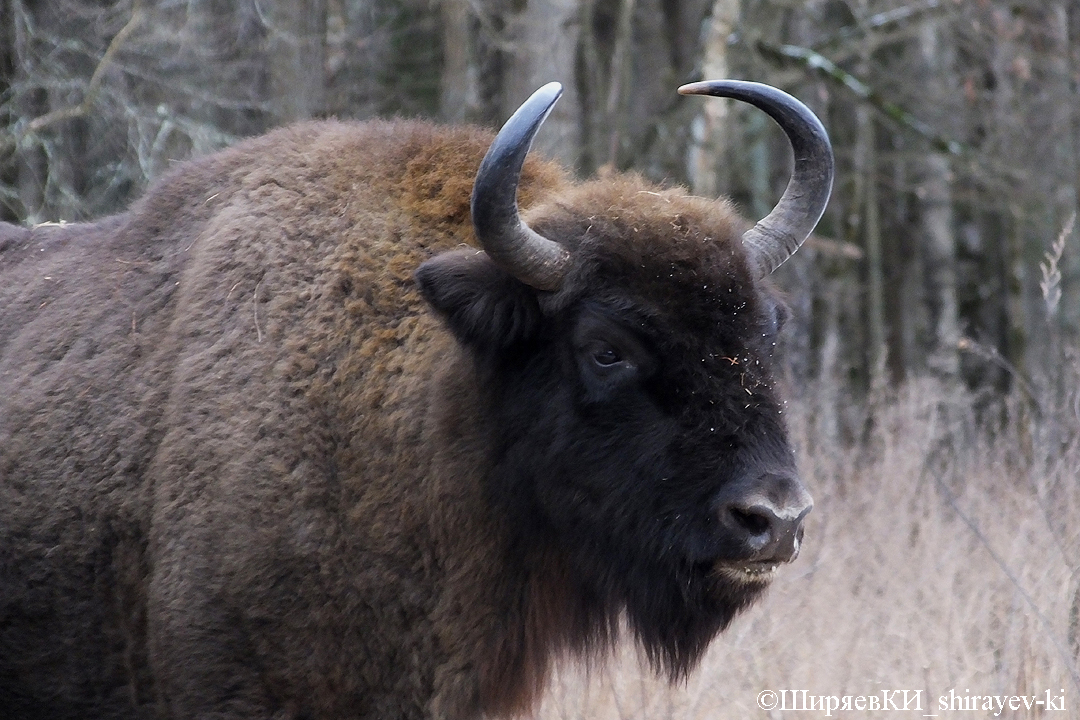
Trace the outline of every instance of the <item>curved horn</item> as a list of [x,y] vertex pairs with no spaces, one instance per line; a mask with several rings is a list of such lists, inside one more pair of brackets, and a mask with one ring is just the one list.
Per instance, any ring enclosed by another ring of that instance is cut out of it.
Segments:
[[483,248],[497,265],[526,284],[541,290],[555,290],[561,284],[570,256],[562,246],[534,232],[519,217],[516,196],[522,165],[536,133],[562,92],[562,85],[553,82],[543,86],[531,95],[506,122],[491,145],[478,170],[471,199],[471,208],[474,230]]
[[764,111],[778,123],[788,137],[794,152],[794,170],[784,194],[771,212],[743,235],[743,241],[756,258],[763,276],[769,274],[790,257],[802,244],[821,218],[831,194],[834,170],[833,152],[826,131],[814,113],[800,101],[779,89],[759,83],[731,80],[716,80],[693,83],[680,87],[678,93],[728,97],[744,101]]

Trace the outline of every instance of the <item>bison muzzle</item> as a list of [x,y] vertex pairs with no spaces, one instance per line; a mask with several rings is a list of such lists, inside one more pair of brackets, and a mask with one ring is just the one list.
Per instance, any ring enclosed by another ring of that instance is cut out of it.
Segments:
[[510,716],[532,707],[556,658],[603,654],[626,626],[659,671],[678,679],[692,668],[712,638],[764,590],[777,567],[797,556],[810,500],[798,477],[770,364],[785,311],[766,277],[795,251],[821,217],[832,183],[832,156],[824,130],[809,109],[778,90],[752,83],[717,81],[686,86],[682,92],[734,97],[756,105],[778,121],[796,150],[793,178],[775,209],[746,234],[728,204],[618,173],[582,183],[526,152],[561,90],[555,83],[538,90],[493,138],[484,130],[408,121],[298,124],[176,167],[125,213],[92,223],[0,228],[0,712],[6,718],[466,718]]

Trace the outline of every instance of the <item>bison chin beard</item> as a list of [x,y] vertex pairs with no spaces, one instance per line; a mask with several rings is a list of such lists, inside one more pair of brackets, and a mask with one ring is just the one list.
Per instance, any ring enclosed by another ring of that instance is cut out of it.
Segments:
[[[772,574],[746,579],[732,580],[725,571],[708,564],[680,564],[676,567],[639,559],[630,566],[623,565],[620,572],[614,564],[588,574],[597,579],[600,586],[598,596],[606,598],[604,612],[593,614],[592,638],[606,635],[604,629],[617,627],[620,614],[624,617],[629,631],[640,645],[654,670],[674,683],[684,680],[695,669],[712,640],[727,627],[736,615],[753,604],[767,590]],[[587,639],[577,647],[587,650],[590,643]],[[579,556],[574,564],[591,563]]]
[[[672,682],[683,680],[694,670],[712,640],[727,627],[736,615],[754,603],[767,587],[767,582],[750,584],[734,583],[711,573],[699,598],[675,597],[633,598],[626,608],[628,619],[631,629],[656,671],[667,675]],[[685,594],[694,594],[692,589]]]

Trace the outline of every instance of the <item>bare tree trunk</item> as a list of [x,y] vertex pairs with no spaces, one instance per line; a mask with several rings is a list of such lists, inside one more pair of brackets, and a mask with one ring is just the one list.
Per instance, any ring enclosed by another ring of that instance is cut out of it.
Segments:
[[872,110],[864,105],[857,109],[857,129],[855,167],[855,175],[861,191],[857,200],[856,208],[861,208],[863,220],[861,228],[866,256],[866,317],[869,345],[866,360],[870,374],[872,385],[880,381],[885,365],[887,351],[884,294],[884,269],[878,186],[876,135]]
[[581,156],[581,105],[577,85],[576,60],[581,26],[578,0],[528,0],[523,10],[513,18],[511,35],[517,39],[517,49],[511,54],[505,76],[503,117],[507,116],[536,89],[548,82],[557,81],[563,84],[563,95],[545,123],[543,132],[536,137],[536,148],[543,154],[561,161],[570,167],[578,167]]
[[[45,203],[45,186],[47,181],[48,167],[43,149],[38,144],[16,150],[17,197],[20,205],[20,214],[31,224],[45,220],[42,214]],[[13,34],[17,79],[25,81],[35,77],[38,71],[30,31],[34,24],[34,19],[22,0],[14,0],[11,13],[14,24]],[[42,116],[48,111],[46,92],[27,83],[29,87],[18,95],[14,103],[15,111],[19,117],[31,119]]]
[[[707,197],[715,197],[730,183],[719,175],[726,166],[725,159],[728,143],[730,102],[704,102],[692,122],[691,130],[692,135],[688,150],[687,173],[691,187],[696,194]],[[705,41],[702,74],[705,79],[717,79],[730,77],[731,70],[727,55],[728,41],[738,22],[739,0],[714,0]]]
[[[0,97],[11,94],[11,86],[15,79],[16,60],[15,51],[14,3],[9,0],[1,0],[0,5]],[[9,190],[17,185],[17,172],[10,163],[0,162],[0,221],[12,222],[18,219],[18,210],[15,206],[16,195]],[[16,120],[14,109],[9,106],[0,105],[0,127],[10,128],[14,126]],[[14,149],[0,149],[0,161],[4,160],[6,153],[14,152]]]
[[477,112],[476,66],[472,51],[473,41],[470,29],[472,17],[469,7],[469,0],[443,0],[441,7],[444,52],[440,88],[439,114],[441,119],[451,122],[459,122],[475,117]]
[[612,54],[610,80],[605,107],[609,135],[605,164],[614,168],[619,167],[620,148],[626,137],[628,102],[630,98],[630,86],[633,81],[632,54],[634,50],[634,21],[637,4],[636,0],[620,0],[613,56]]
[[[1063,0],[1061,14],[1064,19],[1065,30],[1063,58],[1066,68],[1063,74],[1066,79],[1065,97],[1069,99],[1069,115],[1072,133],[1071,142],[1073,152],[1071,174],[1073,212],[1080,215],[1080,0]],[[1080,337],[1080,248],[1075,242],[1070,246],[1074,249],[1064,259],[1061,307],[1074,338]]]
[[960,371],[957,351],[960,334],[957,302],[956,253],[949,161],[941,155],[931,155],[921,162],[922,178],[919,197],[926,248],[927,273],[934,310],[933,346],[931,350],[930,366],[937,371],[953,377]]
[[772,122],[760,113],[752,113],[746,119],[747,129],[744,133],[748,136],[749,144],[747,155],[748,159],[749,185],[752,213],[754,218],[762,218],[768,213],[775,203],[777,196],[772,186],[772,160],[773,156],[769,134],[772,129]]
[[330,81],[330,108],[333,112],[364,118],[378,115],[384,98],[381,85],[388,72],[388,62],[391,56],[387,13],[384,0],[330,0],[336,4],[330,9],[335,25],[341,28],[337,30],[329,64],[332,69]]
[[270,95],[275,121],[284,123],[319,115],[325,109],[325,44],[327,11],[326,0],[275,0],[269,7],[269,21],[268,54]]
[[[743,174],[742,178],[749,197],[749,207],[745,209],[755,218],[761,218],[769,212],[779,195],[773,184],[773,140],[777,138],[774,123],[762,113],[737,103],[733,108],[742,126],[742,145],[744,149],[740,154],[745,164],[739,169]],[[771,0],[744,0],[740,15],[742,32],[747,32],[751,44],[760,38],[775,45],[786,43],[785,24],[788,8]],[[750,62],[739,69],[748,73],[751,78],[769,82],[769,67],[759,55],[750,56]]]
[[[960,329],[957,300],[956,249],[951,182],[952,176],[948,159],[940,154],[932,154],[917,162],[919,182],[917,193],[926,258],[926,271],[931,302],[934,312],[933,336],[929,359],[929,366],[942,375],[954,377],[959,373],[958,343],[960,338]],[[945,97],[951,84],[947,81],[951,74],[950,49],[942,43],[936,23],[928,22],[922,26],[919,37],[929,94],[933,97]]]
[[[989,225],[991,232],[999,233],[998,249],[1000,253],[1001,281],[1004,296],[1002,300],[1004,319],[1003,333],[1005,340],[1002,351],[1009,363],[1023,373],[1027,373],[1026,362],[1030,352],[1029,321],[1026,298],[1029,281],[1025,266],[1025,251],[1024,223],[1018,213],[1019,208],[1012,197],[1004,196],[992,204],[998,207],[990,214]],[[1022,101],[1017,91],[1015,73],[1016,49],[1011,38],[1017,35],[1011,30],[1005,37],[1000,38],[988,52],[986,68],[993,78],[993,87],[987,109],[988,123],[1006,128],[1016,124],[1015,111]]]

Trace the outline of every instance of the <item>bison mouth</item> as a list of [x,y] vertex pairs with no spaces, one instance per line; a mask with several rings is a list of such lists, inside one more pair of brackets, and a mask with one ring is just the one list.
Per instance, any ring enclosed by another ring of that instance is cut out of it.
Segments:
[[722,561],[716,563],[712,569],[714,575],[730,582],[741,584],[754,584],[761,585],[769,583],[776,576],[778,567],[781,563],[774,561]]

